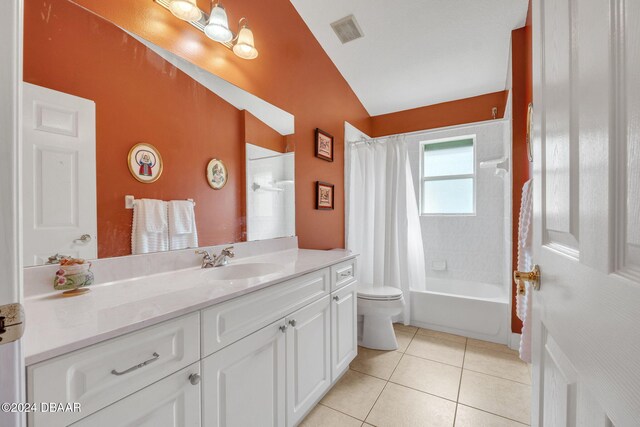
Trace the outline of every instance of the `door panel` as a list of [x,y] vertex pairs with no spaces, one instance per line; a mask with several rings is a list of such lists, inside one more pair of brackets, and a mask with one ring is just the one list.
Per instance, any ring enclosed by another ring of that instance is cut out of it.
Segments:
[[198,375],[200,371],[199,363],[195,363],[141,390],[73,424],[74,427],[197,427],[201,426],[200,385],[190,383],[190,375]]
[[352,283],[335,292],[332,293],[331,311],[332,331],[332,381],[335,381],[343,372],[349,368],[349,364],[357,356],[357,305],[356,282]]
[[541,289],[533,294],[533,382],[532,425],[559,426],[634,426],[640,418],[640,311],[640,276],[636,267],[638,242],[640,238],[639,212],[640,194],[640,142],[640,32],[635,22],[640,10],[640,3],[628,0],[533,0],[534,62],[534,258],[541,268]]
[[[95,149],[95,102],[30,84],[23,83],[23,167],[24,199],[24,265],[37,265],[46,263],[48,257],[56,254],[93,259],[97,258],[96,176],[94,167],[96,158]],[[87,240],[79,240],[84,234],[91,237]]]
[[270,325],[202,360],[203,425],[209,427],[261,427],[285,425],[285,359],[286,355],[285,342],[285,335],[279,328],[285,322],[281,321]]
[[330,297],[328,295],[288,316],[286,320],[289,326],[287,332],[287,426],[295,426],[331,385],[331,322]]

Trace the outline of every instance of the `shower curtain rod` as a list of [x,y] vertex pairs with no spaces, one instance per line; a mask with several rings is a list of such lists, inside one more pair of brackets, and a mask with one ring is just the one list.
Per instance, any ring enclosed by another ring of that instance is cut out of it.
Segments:
[[409,136],[449,130],[454,129],[461,129],[479,126],[501,122],[510,121],[506,119],[495,119],[484,121],[465,124],[459,125],[455,125],[437,128],[402,133],[377,137],[367,139],[362,137],[355,141],[350,141],[349,144],[356,146],[356,145],[369,144],[377,142],[387,142],[388,139],[395,136]]

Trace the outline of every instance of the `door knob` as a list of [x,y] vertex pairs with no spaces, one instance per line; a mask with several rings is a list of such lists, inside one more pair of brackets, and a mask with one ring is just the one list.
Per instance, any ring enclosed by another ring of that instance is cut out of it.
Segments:
[[193,385],[198,385],[201,379],[200,375],[196,373],[192,373],[194,374],[190,374],[188,378],[190,382]]
[[337,302],[338,301],[340,300],[340,297],[337,295],[336,294],[333,298],[333,300]]
[[80,238],[76,239],[73,240],[73,243],[87,243],[91,241],[92,239],[90,235],[88,234],[83,234]]
[[513,275],[514,281],[519,282],[523,281],[524,282],[531,282],[532,286],[534,290],[540,290],[540,279],[541,273],[538,265],[534,265],[532,271],[526,272],[514,271]]

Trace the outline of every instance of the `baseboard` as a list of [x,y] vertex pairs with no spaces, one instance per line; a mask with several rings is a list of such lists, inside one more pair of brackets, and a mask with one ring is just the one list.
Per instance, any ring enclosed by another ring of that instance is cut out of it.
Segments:
[[521,338],[521,334],[517,333],[511,333],[509,344],[509,348],[513,349],[514,350],[519,350]]

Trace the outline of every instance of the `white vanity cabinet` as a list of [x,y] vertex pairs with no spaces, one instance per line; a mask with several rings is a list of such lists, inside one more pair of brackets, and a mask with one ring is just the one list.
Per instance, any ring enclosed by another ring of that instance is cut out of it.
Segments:
[[284,322],[278,321],[203,359],[202,364],[202,390],[203,426],[286,426],[285,408],[286,353]]
[[111,427],[115,426],[140,427],[197,427],[201,425],[201,391],[199,383],[200,363],[196,363],[137,392],[75,423],[72,427]]
[[357,352],[355,259],[349,259],[211,306],[153,326],[28,366],[28,402],[81,402],[81,413],[33,413],[28,416],[29,426],[154,426],[256,427],[297,425],[347,369]]
[[357,298],[356,281],[352,282],[332,293],[331,298],[331,353],[332,381],[336,381],[349,367],[350,362],[354,359],[357,354]]
[[330,296],[328,295],[319,300],[297,311],[286,318],[287,376],[287,426],[296,425],[317,402],[331,386],[331,323]]

